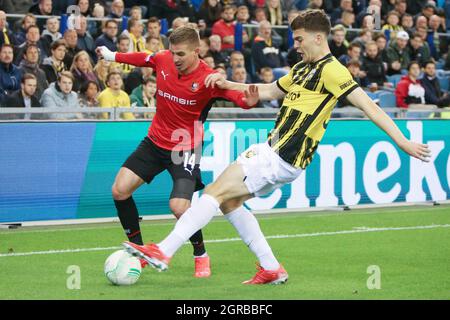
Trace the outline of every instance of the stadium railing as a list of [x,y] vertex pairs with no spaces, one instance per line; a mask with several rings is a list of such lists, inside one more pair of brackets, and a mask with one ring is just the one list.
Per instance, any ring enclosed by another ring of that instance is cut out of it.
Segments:
[[[131,113],[135,115],[151,115],[147,118],[138,118],[131,121],[148,121],[152,119],[152,115],[156,112],[156,108],[140,107],[117,107],[111,108],[93,107],[91,108],[69,108],[65,109],[57,108],[32,108],[28,109],[20,108],[0,108],[0,121],[4,120],[11,121],[26,121],[26,119],[18,119],[8,120],[5,116],[16,116],[38,114],[40,119],[32,119],[31,121],[42,120],[46,121],[51,120],[55,114],[79,114],[78,118],[67,119],[69,120],[98,121],[113,121],[120,120],[123,113]],[[208,119],[221,120],[244,119],[262,119],[275,120],[279,109],[275,108],[259,108],[248,110],[237,108],[213,108],[209,113]],[[450,108],[438,108],[434,110],[411,110],[396,108],[388,108],[382,108],[386,113],[397,116],[395,118],[428,118],[432,116],[440,119],[443,113],[450,114]],[[332,118],[361,118],[361,111],[356,108],[345,108],[345,110],[340,110],[340,108],[335,108],[332,113]],[[107,119],[101,119],[89,117],[93,114],[99,115],[108,113]],[[414,117],[408,117],[411,113]]]

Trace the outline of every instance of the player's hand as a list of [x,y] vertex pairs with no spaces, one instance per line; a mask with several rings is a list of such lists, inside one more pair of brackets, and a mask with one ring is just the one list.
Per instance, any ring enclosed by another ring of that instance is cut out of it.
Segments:
[[400,146],[401,149],[405,152],[411,156],[416,158],[425,162],[429,162],[430,160],[431,152],[429,149],[428,145],[424,144],[422,144],[411,141],[408,140],[405,144]]
[[116,53],[111,51],[105,46],[100,46],[102,47],[97,47],[95,51],[99,58],[99,59],[103,58],[107,61],[111,61],[114,62]]
[[248,89],[244,92],[245,96],[244,101],[249,106],[254,106],[258,103],[259,99],[259,91],[257,86],[255,85],[250,85]]
[[225,77],[221,74],[217,72],[218,73],[213,73],[207,76],[205,80],[205,84],[206,88],[210,88],[209,87],[213,88],[216,86],[221,89],[227,89],[226,85],[226,81]]

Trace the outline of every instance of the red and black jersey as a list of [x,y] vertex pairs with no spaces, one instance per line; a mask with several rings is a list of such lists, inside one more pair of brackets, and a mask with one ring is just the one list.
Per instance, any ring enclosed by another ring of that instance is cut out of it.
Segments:
[[215,71],[202,61],[194,71],[187,75],[180,75],[176,69],[171,51],[165,50],[152,55],[141,52],[133,53],[116,53],[116,62],[131,64],[136,66],[153,68],[157,83],[156,102],[156,113],[148,132],[148,137],[159,147],[169,150],[191,150],[198,146],[203,140],[203,124],[215,99],[222,98],[229,100],[243,108],[251,108],[243,101],[244,93],[238,91],[224,90],[217,88],[206,88],[204,82],[206,77]]

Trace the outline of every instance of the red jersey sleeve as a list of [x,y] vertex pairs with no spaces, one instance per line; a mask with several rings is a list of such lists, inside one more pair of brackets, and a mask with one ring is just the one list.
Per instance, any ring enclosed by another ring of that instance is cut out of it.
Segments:
[[257,104],[249,106],[244,100],[245,96],[244,92],[232,90],[225,90],[215,87],[213,93],[213,97],[222,98],[223,98],[232,102],[237,105],[241,108],[245,109],[249,109],[255,107],[256,105]]
[[150,54],[143,52],[132,52],[128,53],[116,53],[116,54],[115,58],[116,62],[128,64],[133,65],[139,67],[147,67],[155,69],[157,64],[156,62],[157,58],[157,54]]

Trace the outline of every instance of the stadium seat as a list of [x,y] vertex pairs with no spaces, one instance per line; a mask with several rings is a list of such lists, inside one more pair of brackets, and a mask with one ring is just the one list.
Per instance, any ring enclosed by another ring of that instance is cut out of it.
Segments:
[[449,78],[448,76],[446,77],[438,77],[438,78],[440,85],[442,91],[447,92],[449,89]]
[[402,74],[397,74],[388,76],[387,77],[388,82],[392,83],[394,87],[396,87],[398,83],[403,76]]
[[378,97],[380,101],[380,107],[385,108],[395,108],[396,106],[396,98],[395,94],[387,92],[386,93],[380,94]]

